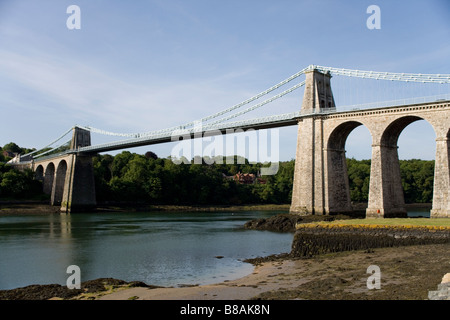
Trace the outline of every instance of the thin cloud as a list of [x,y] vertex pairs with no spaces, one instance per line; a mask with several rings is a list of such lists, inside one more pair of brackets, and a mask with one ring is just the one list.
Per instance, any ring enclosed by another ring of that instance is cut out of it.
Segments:
[[[223,80],[239,76],[239,73],[230,73],[209,81],[183,82],[175,83],[169,86],[154,83],[138,84],[122,81],[119,76],[113,76],[89,66],[69,59],[63,60],[59,58],[43,55],[28,56],[12,52],[0,50],[0,69],[3,75],[0,80],[6,82],[14,82],[21,87],[23,92],[30,92],[40,99],[54,102],[45,106],[46,112],[65,113],[66,117],[89,122],[91,126],[104,125],[131,130],[135,132],[143,129],[148,131],[158,129],[162,126],[176,125],[199,118],[236,102],[234,97],[226,98],[227,90],[219,87]],[[35,111],[42,110],[40,105],[35,105]]]

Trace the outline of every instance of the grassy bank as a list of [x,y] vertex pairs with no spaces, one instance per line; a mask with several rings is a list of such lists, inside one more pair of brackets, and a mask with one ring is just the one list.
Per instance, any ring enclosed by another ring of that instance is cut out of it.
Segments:
[[325,221],[321,221],[314,224],[324,226],[328,225],[333,226],[339,225],[354,226],[371,226],[373,227],[378,226],[378,227],[385,226],[426,226],[441,227],[450,228],[450,219],[446,218],[432,218],[434,219],[426,218],[390,218],[382,219],[370,218],[365,219],[349,219],[345,220]]
[[[151,205],[135,203],[104,203],[99,205],[93,210],[98,213],[107,212],[145,212],[156,211],[179,212],[214,212],[237,211],[278,211],[281,213],[288,213],[290,205],[288,204],[255,204],[231,206],[223,205],[204,205],[200,206],[164,205]],[[0,215],[17,214],[15,215],[26,214],[47,214],[58,213],[60,209],[58,206],[51,206],[45,202],[29,201],[0,201]]]
[[[159,211],[198,212],[205,211],[203,212],[238,211],[278,211],[281,213],[289,213],[290,204],[252,204],[230,205],[181,205],[159,204],[151,204],[136,202],[100,202],[94,210],[98,212],[138,212]],[[55,206],[49,206],[49,199],[41,200],[16,200],[0,199],[0,214],[18,214],[22,213],[27,214],[35,212],[40,214],[47,213],[55,213],[59,211],[59,207]],[[365,203],[353,203],[354,209],[363,212],[368,205]],[[431,208],[431,204],[411,204],[407,207],[414,208]],[[348,213],[354,216],[354,213]]]
[[202,211],[206,212],[223,211],[245,211],[260,210],[275,211],[288,212],[290,205],[286,204],[259,204],[237,205],[231,206],[233,205],[161,205],[117,204],[105,204],[97,206],[98,211],[106,211],[104,210],[113,211],[168,211],[191,212]]

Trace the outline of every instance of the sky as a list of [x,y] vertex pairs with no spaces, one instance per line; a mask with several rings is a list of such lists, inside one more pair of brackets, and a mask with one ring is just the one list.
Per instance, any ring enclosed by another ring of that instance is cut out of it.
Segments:
[[[450,1],[318,0],[311,1],[289,0],[146,0],[125,1],[111,0],[0,0],[0,146],[10,142],[29,148],[42,148],[75,125],[85,125],[113,132],[127,133],[146,132],[183,124],[228,108],[272,86],[311,64],[350,69],[413,73],[450,73]],[[417,86],[399,90],[394,84],[364,84],[364,80],[340,79],[332,77],[332,86],[338,108],[343,105],[395,99],[401,90],[406,97],[419,93]],[[429,160],[435,157],[435,136],[432,127],[423,120],[408,126],[399,137],[399,155],[401,159],[419,158]],[[367,128],[359,127],[350,134],[346,144],[347,157],[369,159],[371,155],[371,138]],[[248,118],[299,111],[303,94],[299,90],[278,103],[268,105]],[[295,158],[297,127],[279,128],[279,158],[284,161]],[[174,143],[129,149],[133,152],[144,153],[151,150],[161,157],[170,156]],[[380,7],[380,29],[368,29],[366,22],[372,16],[366,10],[371,4]],[[72,19],[73,12],[66,13],[70,4],[80,7],[80,29],[68,29],[67,21]],[[424,95],[450,93],[449,85],[424,89]],[[93,144],[123,139],[92,134]]]

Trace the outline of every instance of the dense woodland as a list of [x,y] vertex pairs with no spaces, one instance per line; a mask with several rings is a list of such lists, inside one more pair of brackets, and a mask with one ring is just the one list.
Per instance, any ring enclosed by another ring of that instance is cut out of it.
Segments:
[[[217,160],[211,164],[176,164],[169,158],[158,158],[156,154],[148,151],[144,156],[124,151],[114,156],[108,155],[97,155],[93,159],[97,198],[99,202],[115,202],[119,200],[123,202],[138,202],[154,204],[195,205],[283,204],[290,203],[293,182],[294,160],[280,162],[277,175],[259,177],[254,184],[245,184],[237,182],[232,178],[238,173],[251,173],[258,176],[262,166],[269,166],[265,164],[251,164],[245,159],[236,157],[230,161],[223,160],[223,164],[218,164]],[[434,161],[416,160],[400,160],[400,167],[406,203],[428,203],[432,202]],[[19,172],[13,169],[7,164],[0,162],[0,199],[43,199],[41,182],[34,180],[32,171]],[[370,170],[370,160],[347,159],[351,198],[355,202],[366,202],[368,197]],[[11,143],[4,146],[0,152],[8,150],[11,146],[15,148],[15,152],[25,152],[29,149],[18,148],[15,144]],[[1,162],[7,160],[2,154]]]

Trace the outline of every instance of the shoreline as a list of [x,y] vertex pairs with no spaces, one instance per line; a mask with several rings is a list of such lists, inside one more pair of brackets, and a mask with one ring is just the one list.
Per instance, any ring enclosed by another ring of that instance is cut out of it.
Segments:
[[288,204],[254,204],[232,205],[149,205],[121,204],[106,204],[97,206],[97,212],[108,211],[126,212],[127,211],[139,212],[150,211],[156,211],[169,212],[173,211],[182,212],[207,212],[240,211],[258,210],[277,211],[289,211],[290,205]]
[[[147,212],[151,211],[160,212],[217,212],[240,211],[268,211],[289,212],[290,204],[258,204],[236,205],[177,205],[155,205],[133,204],[100,204],[91,210],[84,213],[101,214],[111,212],[111,213],[130,212]],[[61,214],[59,206],[50,206],[47,202],[37,201],[0,201],[0,216],[5,215],[34,215]],[[79,214],[77,212],[72,214]]]
[[[158,212],[218,212],[241,211],[273,211],[289,213],[290,204],[258,204],[236,205],[177,205],[155,205],[133,204],[100,204],[91,210],[84,213],[102,214],[103,213],[138,212],[147,212],[151,211]],[[52,206],[44,202],[36,201],[0,201],[0,216],[13,215],[35,215],[60,214],[60,208],[56,206]],[[77,212],[72,214],[79,214]]]
[[[290,208],[290,204],[253,204],[231,205],[159,205],[132,203],[99,203],[92,211],[92,213],[115,212],[142,212],[151,211],[174,212],[214,212],[237,211],[259,210],[262,211],[280,211],[288,213]],[[50,206],[47,201],[16,201],[12,200],[8,201],[4,200],[0,202],[0,215],[27,214],[47,214],[60,213],[60,208],[57,206]],[[405,205],[407,209],[431,209],[431,203],[414,203]],[[354,211],[351,215],[360,215],[364,212],[367,205],[366,203],[353,203]]]

